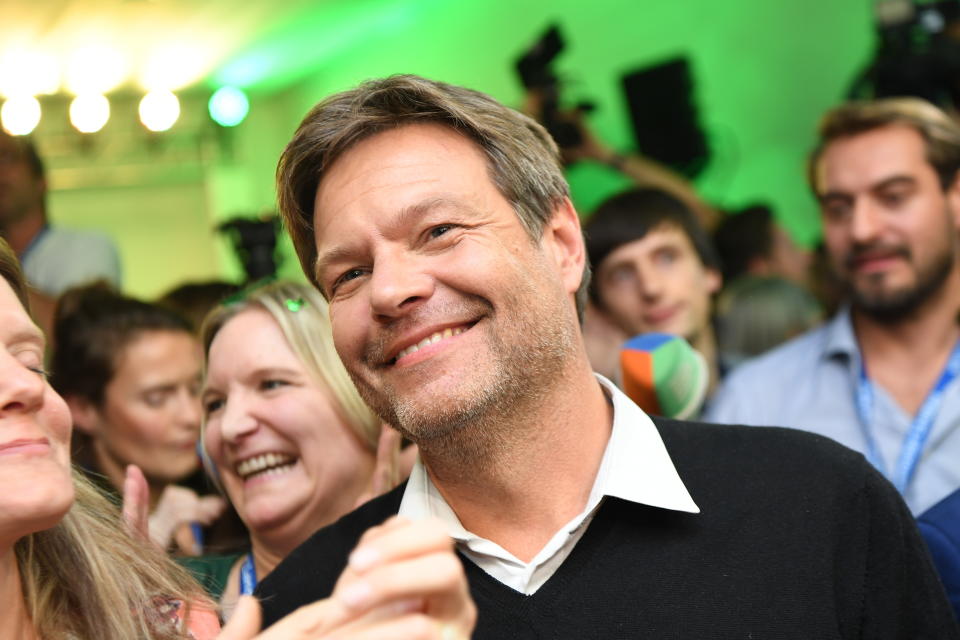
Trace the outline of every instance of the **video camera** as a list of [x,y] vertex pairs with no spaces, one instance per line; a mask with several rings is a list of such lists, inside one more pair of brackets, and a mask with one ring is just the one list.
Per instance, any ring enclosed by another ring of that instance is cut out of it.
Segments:
[[878,0],[874,5],[878,44],[874,60],[856,79],[849,93],[851,98],[866,99],[900,96],[917,96],[945,108],[960,106],[960,3],[956,0],[945,0],[933,2],[919,2],[915,0]]
[[[561,148],[570,148],[579,146],[583,141],[580,129],[576,121],[565,115],[560,109],[560,80],[551,68],[553,60],[564,50],[565,44],[558,25],[552,25],[548,29],[533,46],[518,59],[515,66],[523,86],[527,91],[536,92],[541,98],[539,120]],[[579,112],[590,112],[595,108],[591,102],[582,102],[573,107]]]

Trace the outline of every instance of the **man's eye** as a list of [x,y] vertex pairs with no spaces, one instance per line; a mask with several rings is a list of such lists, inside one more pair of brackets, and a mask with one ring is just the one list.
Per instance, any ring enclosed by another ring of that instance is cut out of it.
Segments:
[[900,207],[906,200],[906,194],[897,192],[882,193],[881,199],[885,206],[892,208]]
[[839,221],[844,219],[850,210],[850,206],[844,203],[825,203],[822,207],[823,214],[827,218],[834,221]]
[[442,225],[438,225],[430,229],[428,233],[431,238],[436,238],[446,233],[453,228],[453,225],[447,224]]
[[656,258],[657,262],[662,265],[669,265],[676,261],[678,257],[678,252],[673,249],[663,249],[657,253]]
[[340,286],[358,278],[364,275],[365,271],[362,269],[356,268],[358,269],[351,269],[346,271],[335,280],[331,288],[333,292]]

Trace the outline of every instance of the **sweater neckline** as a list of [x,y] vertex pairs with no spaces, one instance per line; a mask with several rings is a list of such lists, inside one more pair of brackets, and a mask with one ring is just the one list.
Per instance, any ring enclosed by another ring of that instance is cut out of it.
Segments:
[[609,515],[613,506],[610,502],[623,502],[618,498],[607,496],[602,501],[583,535],[565,560],[540,588],[528,595],[508,586],[489,574],[458,550],[457,553],[465,568],[471,588],[483,594],[492,600],[512,608],[520,607],[520,610],[537,607],[540,601],[553,601],[566,589],[572,578],[582,575],[581,567],[588,565],[593,557],[604,545],[604,541],[612,530],[613,520]]

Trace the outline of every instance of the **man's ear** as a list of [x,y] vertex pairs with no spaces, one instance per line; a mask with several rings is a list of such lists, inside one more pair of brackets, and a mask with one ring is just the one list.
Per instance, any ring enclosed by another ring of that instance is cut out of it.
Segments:
[[70,410],[74,426],[84,433],[90,436],[96,436],[101,422],[100,410],[89,399],[76,395],[69,395],[64,398]]
[[706,288],[709,294],[713,295],[720,291],[723,283],[723,277],[719,270],[712,268],[707,268],[705,274],[705,280]]
[[573,295],[578,289],[580,285],[586,260],[586,253],[583,235],[578,215],[569,198],[564,197],[555,207],[552,216],[545,225],[542,240],[544,246],[550,250],[559,270],[565,289]]
[[953,221],[955,228],[960,229],[960,171],[957,171],[952,182],[947,188],[945,194],[953,217]]

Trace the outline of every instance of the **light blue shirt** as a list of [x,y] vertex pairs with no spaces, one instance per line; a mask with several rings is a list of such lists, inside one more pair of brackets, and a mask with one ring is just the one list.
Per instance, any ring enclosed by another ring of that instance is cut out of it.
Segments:
[[66,229],[54,225],[46,228],[21,257],[23,270],[29,284],[51,297],[57,297],[67,289],[102,279],[117,287],[121,286],[121,267],[117,248],[107,235],[94,231]]
[[[855,397],[861,364],[861,355],[853,330],[849,309],[843,309],[828,323],[746,363],[732,372],[712,400],[704,419],[719,423],[794,427],[827,436],[856,451],[866,453],[868,445],[856,408]],[[913,514],[920,514],[960,487],[960,380],[960,376],[949,384],[915,474],[903,495]],[[870,427],[886,469],[894,469],[905,437],[913,420],[884,389],[874,382],[874,406]]]

